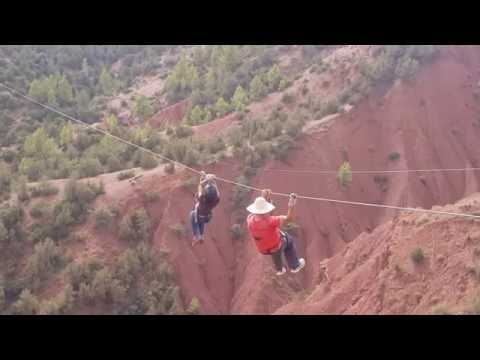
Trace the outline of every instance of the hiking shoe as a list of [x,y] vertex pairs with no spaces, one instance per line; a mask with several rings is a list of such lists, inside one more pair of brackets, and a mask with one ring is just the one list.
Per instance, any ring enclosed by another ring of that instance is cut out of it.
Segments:
[[279,276],[284,275],[287,271],[287,270],[284,266],[281,271],[276,272],[276,275]]
[[296,273],[300,271],[305,265],[306,263],[304,258],[300,258],[299,261],[299,265],[296,269],[292,269],[291,271],[292,273]]

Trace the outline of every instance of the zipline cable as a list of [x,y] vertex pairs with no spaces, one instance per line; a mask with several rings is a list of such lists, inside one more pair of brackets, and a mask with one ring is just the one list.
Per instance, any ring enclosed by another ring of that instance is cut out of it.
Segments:
[[[68,119],[85,127],[101,133],[123,143],[134,147],[139,150],[144,151],[154,156],[178,165],[199,175],[201,172],[193,168],[143,147],[114,135],[109,132],[86,123],[50,106],[41,103],[17,90],[6,85],[0,82],[0,85],[15,94],[33,103],[58,114]],[[325,198],[300,195],[296,197],[301,199],[326,202],[350,205],[372,207],[392,209],[401,211],[414,212],[418,212],[441,215],[445,215],[480,219],[480,215],[430,210],[419,208],[411,208],[380,204],[376,204]],[[220,181],[251,190],[258,191],[262,191],[262,189],[240,183],[224,178],[216,176],[216,179]],[[272,192],[272,195],[284,197],[289,197],[291,194],[284,193]]]

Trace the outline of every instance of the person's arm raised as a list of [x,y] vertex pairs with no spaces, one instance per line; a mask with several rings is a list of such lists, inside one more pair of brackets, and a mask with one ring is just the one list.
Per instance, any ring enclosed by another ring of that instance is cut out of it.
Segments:
[[296,194],[292,193],[290,196],[288,204],[288,209],[287,214],[285,220],[285,222],[289,222],[293,220],[294,214],[294,210],[296,203],[297,198]]

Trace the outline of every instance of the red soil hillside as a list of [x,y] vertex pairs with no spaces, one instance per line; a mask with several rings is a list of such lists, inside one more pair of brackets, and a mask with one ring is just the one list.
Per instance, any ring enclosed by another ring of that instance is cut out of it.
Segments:
[[179,124],[182,120],[185,114],[188,104],[187,99],[170,106],[163,109],[158,112],[148,120],[150,126],[157,128],[161,127],[164,128],[170,126],[175,126]]
[[[475,219],[455,218],[438,215],[426,215],[415,213],[400,216],[380,226],[371,234],[363,233],[336,255],[325,262],[326,275],[312,293],[304,298],[293,302],[279,309],[275,314],[429,314],[437,308],[442,307],[448,312],[458,314],[468,313],[477,300],[480,269],[480,221]],[[445,211],[480,213],[480,194],[475,194],[455,205],[444,207]],[[417,264],[411,259],[412,251],[419,247],[424,253],[425,259]]]
[[[192,192],[183,189],[182,182],[193,174],[182,172],[168,176],[156,169],[142,176],[135,188],[119,180],[105,181],[107,195],[97,200],[97,206],[116,203],[122,211],[119,221],[128,210],[145,206],[152,220],[154,229],[154,247],[169,252],[169,258],[174,267],[184,303],[188,304],[195,295],[200,301],[202,314],[261,314],[298,312],[315,313],[331,312],[388,313],[426,312],[438,300],[455,306],[467,298],[473,285],[459,269],[443,277],[430,270],[434,238],[444,236],[435,246],[435,260],[441,255],[454,257],[455,241],[460,241],[459,251],[467,249],[465,236],[475,230],[475,225],[468,221],[439,219],[419,227],[400,223],[398,219],[389,223],[398,213],[394,211],[303,200],[298,203],[296,222],[300,225],[298,240],[299,253],[307,259],[307,266],[301,273],[278,278],[274,274],[270,258],[259,256],[249,238],[233,241],[229,231],[234,221],[230,205],[232,185],[219,183],[222,199],[207,230],[205,244],[191,249],[188,214],[193,205]],[[387,174],[383,177],[355,174],[350,188],[343,192],[339,190],[335,175],[300,173],[272,172],[270,168],[296,170],[302,169],[335,170],[347,158],[354,170],[453,168],[480,166],[480,150],[476,144],[480,136],[479,103],[472,93],[480,78],[480,48],[467,46],[449,48],[431,64],[424,66],[411,84],[397,83],[385,94],[373,95],[350,111],[333,119],[328,129],[317,128],[302,136],[284,163],[273,161],[260,170],[252,185],[287,193],[294,191],[302,195],[425,208],[453,203],[479,190],[480,174],[475,172]],[[101,235],[94,232],[92,223],[81,230],[86,240],[71,251],[80,256],[110,256],[121,251],[122,245],[116,240],[115,233]],[[395,285],[372,281],[377,275],[385,281],[393,276],[390,270],[396,257],[405,275],[399,286],[406,289],[395,301],[390,299],[387,291],[393,291]],[[427,255],[426,269],[412,269],[408,259],[411,246],[422,245]],[[205,169],[232,180],[241,172],[234,167],[220,163]],[[196,130],[197,135],[215,133],[235,120],[225,117]],[[321,262],[332,257],[328,265],[332,283],[329,292],[325,288]],[[375,301],[360,291],[370,288],[388,299],[389,303]],[[186,235],[177,235],[172,229],[172,225],[184,224]],[[406,302],[407,291],[411,297],[421,292],[426,294],[416,303],[411,299]],[[280,214],[286,207],[286,199],[275,199]],[[452,282],[449,293],[438,290],[449,278]],[[158,192],[160,198],[149,202],[145,195],[153,191]],[[459,299],[453,284],[466,288]],[[463,231],[462,239],[453,239],[453,230]],[[418,216],[408,215],[400,219],[417,222]],[[393,151],[401,155],[395,162],[388,159]],[[467,261],[466,252],[457,261]],[[461,266],[449,260],[446,266]],[[311,94],[316,97],[316,87],[312,86]],[[347,299],[336,304],[342,295]],[[425,271],[425,280],[418,274]]]
[[[339,116],[327,132],[318,131],[301,139],[286,161],[288,165],[271,162],[254,180],[255,185],[261,187],[267,186],[279,192],[296,192],[305,195],[400,205],[430,207],[435,204],[452,203],[478,190],[480,180],[477,173],[455,173],[401,174],[389,175],[384,186],[374,181],[374,175],[355,175],[350,189],[344,193],[339,190],[335,176],[268,172],[268,167],[291,169],[337,169],[346,156],[354,169],[404,169],[465,167],[478,165],[480,151],[476,145],[480,130],[477,124],[479,105],[473,95],[472,86],[478,82],[478,69],[480,65],[480,52],[475,46],[450,49],[432,64],[425,66],[412,84],[397,84],[384,96],[373,97],[346,114]],[[307,268],[300,274],[284,278],[280,281],[272,276],[270,259],[259,256],[248,239],[233,244],[228,232],[231,225],[228,204],[230,186],[221,183],[223,202],[208,230],[209,234],[204,246],[192,251],[186,240],[178,241],[168,232],[168,226],[185,218],[192,203],[191,195],[176,190],[167,195],[172,198],[164,212],[164,221],[155,234],[155,244],[170,249],[186,302],[193,296],[199,297],[205,313],[271,313],[291,300],[300,289],[313,290],[321,277],[321,261],[336,254],[364,231],[371,231],[394,216],[397,212],[380,209],[340,205],[310,201],[300,201],[298,208],[298,222],[300,226],[299,251],[307,257]],[[222,167],[214,170],[224,177],[235,178],[231,168]],[[395,151],[400,154],[400,160],[389,161],[389,154]],[[286,206],[284,199],[276,199],[281,210]]]

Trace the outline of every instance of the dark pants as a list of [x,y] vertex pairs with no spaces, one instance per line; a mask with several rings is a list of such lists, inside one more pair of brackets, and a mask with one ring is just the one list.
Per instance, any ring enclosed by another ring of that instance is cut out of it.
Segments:
[[190,215],[190,219],[192,227],[193,234],[196,239],[204,238],[203,237],[205,224],[207,224],[211,219],[211,214],[206,216],[198,215],[197,216],[197,212],[195,209],[191,211]]
[[293,237],[287,233],[280,231],[282,244],[281,249],[271,255],[276,271],[281,271],[283,267],[283,262],[282,255],[284,255],[286,259],[289,269],[296,269],[300,265],[295,246]]

